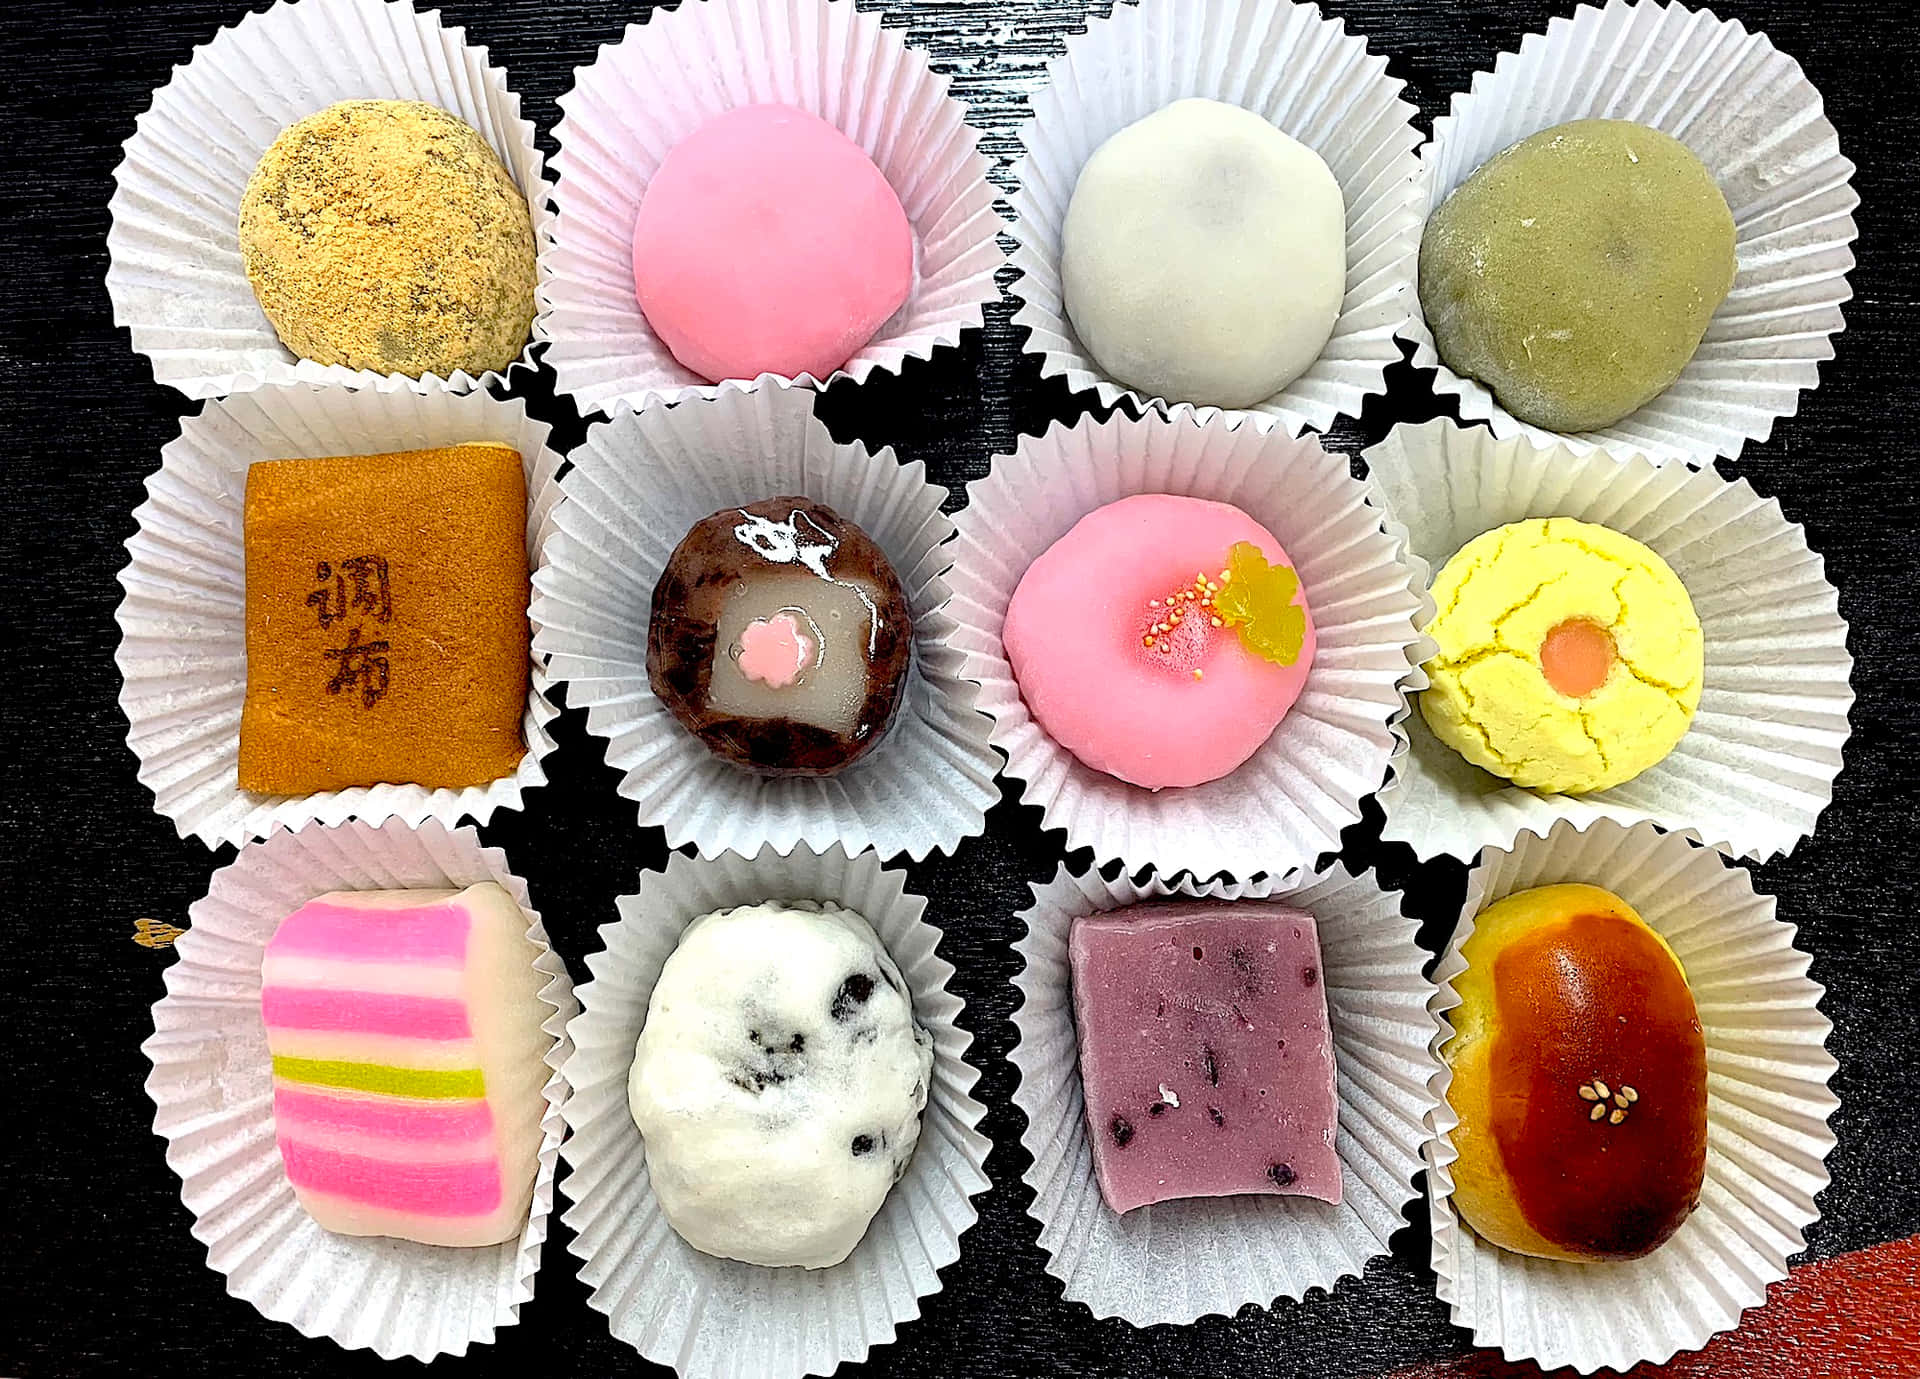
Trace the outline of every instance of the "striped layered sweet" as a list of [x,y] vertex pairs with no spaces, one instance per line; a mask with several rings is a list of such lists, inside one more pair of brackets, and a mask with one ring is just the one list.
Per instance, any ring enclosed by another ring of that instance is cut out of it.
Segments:
[[539,1028],[546,1013],[523,912],[498,885],[484,884],[461,891],[336,892],[315,899],[282,921],[263,959],[262,1011],[272,1060],[276,1137],[290,1182],[303,1206],[322,1227],[343,1234],[392,1236],[451,1247],[494,1244],[518,1235],[526,1220],[536,1171],[548,1036]]

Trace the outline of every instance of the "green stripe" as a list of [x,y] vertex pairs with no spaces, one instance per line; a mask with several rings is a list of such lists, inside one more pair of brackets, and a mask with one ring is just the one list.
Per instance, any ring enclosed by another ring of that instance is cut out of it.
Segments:
[[477,1098],[486,1095],[481,1069],[425,1070],[355,1062],[275,1056],[272,1061],[273,1074],[283,1080],[382,1094],[426,1099]]

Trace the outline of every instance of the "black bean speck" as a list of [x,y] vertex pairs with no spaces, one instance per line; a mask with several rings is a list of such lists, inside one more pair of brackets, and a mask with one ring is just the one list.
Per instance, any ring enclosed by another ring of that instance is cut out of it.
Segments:
[[1203,1046],[1202,1055],[1202,1064],[1204,1076],[1210,1085],[1219,1086],[1219,1071],[1215,1051],[1209,1046]]
[[1297,1175],[1290,1165],[1283,1163],[1275,1163],[1269,1166],[1267,1175],[1276,1186],[1283,1188],[1290,1186],[1296,1181]]
[[1303,969],[1303,981],[1305,986],[1311,988],[1316,984],[1319,978],[1318,968],[1310,965]]
[[872,1136],[865,1134],[861,1134],[854,1137],[851,1143],[851,1154],[856,1157],[861,1157],[871,1153],[876,1148],[876,1142]]
[[837,1022],[845,1022],[853,1018],[857,1009],[869,1000],[875,988],[874,978],[865,973],[853,973],[842,982],[833,999],[830,1009],[831,1017]]
[[1224,1118],[1222,1112],[1216,1107],[1210,1105],[1207,1109],[1209,1117],[1216,1127],[1224,1127]]
[[1150,1117],[1157,1118],[1165,1114],[1169,1107],[1168,1103],[1161,1101],[1156,1101],[1148,1106],[1147,1110]]
[[805,1035],[800,1032],[795,1032],[790,1039],[788,1046],[789,1051],[797,1053],[805,1050]]
[[1203,950],[1199,945],[1192,948],[1192,956],[1197,961],[1203,960],[1204,956]]
[[748,1036],[750,1042],[757,1045],[762,1043],[762,1033],[757,1029],[750,1029]]
[[1134,1137],[1134,1126],[1123,1116],[1116,1114],[1111,1118],[1109,1125],[1109,1133],[1117,1147],[1124,1148]]

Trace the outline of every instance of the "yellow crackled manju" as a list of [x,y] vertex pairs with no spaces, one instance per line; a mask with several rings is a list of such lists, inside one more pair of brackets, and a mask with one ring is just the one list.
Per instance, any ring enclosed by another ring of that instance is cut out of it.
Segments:
[[1569,795],[1597,791],[1629,781],[1667,756],[1684,735],[1700,700],[1704,639],[1687,592],[1670,567],[1648,547],[1607,528],[1566,518],[1524,520],[1484,533],[1462,548],[1442,569],[1432,589],[1439,612],[1427,630],[1440,652],[1425,664],[1432,686],[1421,697],[1422,714],[1437,736],[1473,764],[1524,787]]

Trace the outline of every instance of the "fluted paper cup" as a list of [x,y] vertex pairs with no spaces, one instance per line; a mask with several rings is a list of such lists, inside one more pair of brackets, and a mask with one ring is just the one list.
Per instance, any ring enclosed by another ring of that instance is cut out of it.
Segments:
[[[1216,413],[1206,420],[1184,406],[1135,421],[1121,414],[1021,438],[1013,455],[997,457],[989,477],[971,483],[949,582],[964,675],[981,687],[979,706],[993,717],[992,740],[1049,828],[1065,828],[1068,848],[1093,847],[1099,859],[1207,876],[1224,871],[1243,878],[1304,868],[1339,848],[1339,831],[1360,818],[1360,801],[1381,787],[1397,739],[1389,724],[1405,710],[1402,689],[1417,642],[1415,572],[1341,454],[1329,453],[1312,437],[1297,439]],[[1024,704],[1001,640],[1008,603],[1028,566],[1088,512],[1132,494],[1187,495],[1236,505],[1273,532],[1293,561],[1313,617],[1319,647],[1302,694],[1267,742],[1232,774],[1201,786],[1150,791],[1084,766],[1045,733]]]
[[628,27],[620,42],[604,46],[559,103],[565,117],[555,131],[558,217],[552,239],[542,252],[537,329],[560,391],[572,394],[583,411],[716,395],[720,388],[680,365],[647,323],[636,301],[632,264],[632,230],[647,185],[669,151],[706,122],[734,107],[777,102],[806,110],[838,128],[867,152],[899,198],[914,231],[916,272],[910,298],[839,371],[861,382],[877,369],[892,372],[983,325],[983,304],[999,300],[995,274],[1004,260],[988,165],[948,83],[876,13],[857,13],[851,0],[689,0],[677,10]]
[[239,730],[246,686],[243,518],[247,468],[260,460],[380,453],[490,440],[518,449],[526,472],[528,566],[541,564],[562,458],[548,446],[549,426],[528,416],[523,404],[486,395],[349,390],[300,384],[270,387],[209,404],[200,414],[183,418],[181,435],[163,449],[161,468],[147,480],[148,499],[134,513],[139,529],[126,544],[131,559],[118,578],[126,593],[115,615],[122,635],[115,659],[124,680],[119,699],[130,725],[128,744],[139,759],[139,778],[155,795],[155,808],[186,835],[216,847],[317,821],[332,825],[347,820],[459,823],[463,818],[485,823],[498,809],[519,809],[526,789],[546,783],[544,759],[555,745],[547,727],[557,711],[546,697],[547,675],[535,657],[522,724],[527,750],[514,772],[484,785],[453,789],[391,783],[290,797],[241,791],[237,785]]
[[1809,957],[1794,946],[1795,928],[1776,918],[1773,898],[1755,892],[1749,871],[1648,823],[1625,826],[1603,818],[1584,827],[1562,820],[1545,835],[1523,834],[1511,848],[1490,848],[1471,872],[1460,922],[1435,971],[1436,1054],[1453,1031],[1445,1013],[1460,1003],[1453,983],[1466,968],[1461,953],[1481,910],[1518,890],[1566,882],[1596,885],[1620,895],[1669,943],[1684,967],[1706,1037],[1708,1157],[1700,1205],[1671,1239],[1642,1260],[1584,1265],[1511,1254],[1480,1240],[1453,1210],[1451,1073],[1438,1063],[1433,1080],[1433,1135],[1426,1147],[1434,1267],[1440,1296],[1477,1345],[1499,1347],[1510,1360],[1534,1359],[1548,1371],[1570,1365],[1583,1373],[1665,1361],[1737,1325],[1744,1309],[1761,1304],[1819,1214],[1815,1198],[1829,1180],[1824,1161],[1837,1142],[1828,1122],[1839,1103],[1828,1085],[1838,1066],[1824,1046],[1832,1026],[1817,1008],[1824,989],[1808,977]]
[[[570,1050],[565,1027],[578,1009],[563,962],[553,951],[526,889],[498,849],[483,848],[473,828],[449,829],[430,819],[415,830],[396,821],[279,833],[241,849],[233,862],[214,873],[207,896],[193,905],[142,1052],[153,1066],[145,1088],[156,1107],[154,1131],[168,1140],[166,1155],[211,1267],[227,1277],[228,1292],[305,1335],[424,1361],[493,1340],[496,1329],[517,1322],[520,1305],[531,1299],[551,1206],[568,1087],[559,1071]],[[523,910],[549,1016],[541,1027],[551,1036],[537,1176],[529,1220],[519,1238],[489,1247],[452,1248],[390,1238],[338,1235],[323,1229],[300,1206],[286,1175],[274,1133],[271,1063],[261,1011],[261,965],[266,944],[286,916],[317,895],[336,890],[461,888],[487,882],[499,883]]]
[[[900,465],[890,451],[836,443],[812,414],[813,393],[765,375],[754,388],[728,387],[715,399],[621,413],[594,428],[572,457],[545,567],[535,578],[535,652],[566,685],[569,706],[587,708],[589,730],[607,741],[607,763],[623,773],[619,793],[637,803],[640,823],[664,827],[671,848],[693,843],[703,855],[842,846],[922,859],[983,830],[986,809],[999,798],[988,721],[975,707],[976,688],[962,677],[947,606],[951,525],[940,511],[947,490],[927,481],[923,464]],[[905,702],[890,735],[860,760],[832,776],[768,778],[722,761],[680,723],[650,689],[646,661],[652,593],[676,546],[693,524],[727,507],[790,494],[821,501],[869,533],[897,571],[912,609],[915,641]]]
[[1388,58],[1369,54],[1365,37],[1346,33],[1343,21],[1292,0],[1143,0],[1115,6],[1111,19],[1093,21],[1048,67],[1048,84],[1032,97],[1032,117],[1020,132],[1025,154],[1014,167],[1015,295],[1023,302],[1013,321],[1031,331],[1023,350],[1039,356],[1042,376],[1063,375],[1074,390],[1092,390],[1109,406],[1125,395],[1162,407],[1181,399],[1149,398],[1107,375],[1080,340],[1064,306],[1060,274],[1062,224],[1082,168],[1097,148],[1122,129],[1183,97],[1204,97],[1249,109],[1321,155],[1344,193],[1347,220],[1345,296],[1331,337],[1312,368],[1254,408],[1230,411],[1297,435],[1307,428],[1327,430],[1338,415],[1358,416],[1364,397],[1385,391],[1384,369],[1401,358],[1396,338],[1413,310],[1421,213],[1415,194],[1415,107],[1400,97],[1405,82],[1387,75]]
[[1422,220],[1490,157],[1531,134],[1579,118],[1626,119],[1654,127],[1685,143],[1713,173],[1737,226],[1737,275],[1689,365],[1663,394],[1607,428],[1565,437],[1522,422],[1502,407],[1483,383],[1457,375],[1441,360],[1416,298],[1404,334],[1415,345],[1415,365],[1436,369],[1435,390],[1456,397],[1462,419],[1488,421],[1497,436],[1663,458],[1737,457],[1748,440],[1766,440],[1776,419],[1795,414],[1801,393],[1817,386],[1819,364],[1833,356],[1832,336],[1841,331],[1855,236],[1853,174],[1819,94],[1796,61],[1738,22],[1680,5],[1609,0],[1604,9],[1586,4],[1498,58],[1493,71],[1476,73],[1469,92],[1457,94],[1420,154],[1419,213]]
[[[1397,428],[1366,453],[1372,492],[1407,539],[1425,601],[1421,625],[1432,620],[1431,577],[1462,546],[1485,531],[1526,518],[1567,516],[1609,527],[1646,544],[1669,563],[1688,591],[1704,635],[1705,684],[1690,728],[1669,756],[1630,782],[1582,796],[1527,791],[1471,765],[1434,736],[1415,705],[1402,721],[1393,780],[1382,795],[1385,839],[1409,843],[1423,859],[1445,854],[1470,862],[1482,847],[1506,847],[1525,829],[1544,835],[1559,818],[1584,826],[1603,817],[1627,824],[1648,820],[1733,854],[1763,860],[1789,851],[1811,832],[1830,799],[1850,730],[1851,662],[1836,592],[1800,526],[1788,521],[1776,500],[1760,498],[1747,483],[1676,463],[1535,445],[1526,437],[1497,440],[1489,430],[1439,420]],[[1417,668],[1408,687],[1426,689],[1427,675]],[[1422,660],[1437,649],[1423,636]]]
[[[1247,883],[1104,879],[1095,871],[1076,877],[1063,864],[1020,916],[1027,930],[1015,946],[1023,961],[1013,1060],[1020,1077],[1013,1099],[1027,1120],[1022,1140],[1033,1161],[1025,1174],[1049,1272],[1064,1281],[1066,1299],[1085,1303],[1097,1317],[1117,1316],[1135,1326],[1178,1324],[1335,1286],[1340,1277],[1359,1276],[1404,1222],[1431,1110],[1429,1046],[1436,1028],[1414,922],[1401,914],[1398,892],[1383,888],[1370,870],[1354,875],[1337,863],[1324,871]],[[1284,901],[1315,916],[1337,1069],[1339,1154],[1344,1200],[1338,1205],[1301,1197],[1258,1195],[1174,1200],[1116,1215],[1102,1201],[1093,1168],[1078,1059],[1067,943],[1075,918],[1165,898]]]
[[[107,282],[116,324],[130,329],[133,348],[149,358],[156,380],[197,399],[298,382],[414,392],[468,391],[501,381],[503,373],[431,375],[382,374],[300,359],[282,344],[256,299],[246,274],[237,235],[242,195],[258,160],[286,127],[341,100],[392,99],[425,102],[456,115],[481,133],[528,200],[537,249],[552,221],[542,155],[504,69],[488,65],[487,48],[466,43],[464,29],[442,25],[438,11],[417,12],[411,0],[280,0],[219,32],[180,66],[138,120],[115,175]],[[526,349],[508,371],[532,366],[531,331]]]
[[[801,848],[783,856],[767,850],[752,858],[671,856],[665,871],[642,874],[640,890],[617,901],[619,918],[600,929],[605,948],[586,960],[593,979],[580,989],[584,1010],[569,1030],[576,1050],[564,1069],[570,1087],[565,1219],[593,1307],[608,1316],[614,1336],[687,1379],[715,1379],[748,1374],[774,1379],[830,1374],[843,1362],[860,1360],[919,1314],[919,1300],[941,1288],[938,1272],[958,1258],[961,1236],[977,1218],[971,1198],[990,1186],[983,1167],[991,1143],[977,1129],[985,1109],[970,1093],[978,1074],[963,1058],[972,1039],[955,1023],[964,1003],[946,988],[954,968],[935,954],[941,932],[923,919],[925,900],[904,890],[904,872],[882,867],[875,854]],[[683,1241],[666,1221],[649,1182],[643,1141],[628,1108],[628,1077],[655,983],[687,924],[706,913],[769,901],[826,901],[854,910],[870,923],[908,984],[916,1023],[933,1037],[935,1058],[921,1136],[913,1158],[852,1255],[825,1269],[771,1268],[706,1255]]]

